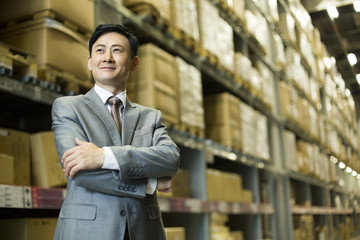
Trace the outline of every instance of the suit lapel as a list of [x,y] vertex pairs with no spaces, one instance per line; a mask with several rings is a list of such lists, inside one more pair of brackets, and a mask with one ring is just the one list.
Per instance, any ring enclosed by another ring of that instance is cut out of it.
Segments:
[[98,117],[104,124],[115,145],[121,145],[121,139],[119,133],[118,135],[118,130],[114,121],[110,113],[105,106],[98,95],[97,94],[94,89],[91,89],[85,96],[84,98],[85,102],[88,106]]
[[139,111],[133,103],[127,98],[126,102],[126,106],[124,110],[123,116],[122,131],[123,135],[122,140],[123,145],[129,145],[131,144],[135,129],[138,121],[139,115]]

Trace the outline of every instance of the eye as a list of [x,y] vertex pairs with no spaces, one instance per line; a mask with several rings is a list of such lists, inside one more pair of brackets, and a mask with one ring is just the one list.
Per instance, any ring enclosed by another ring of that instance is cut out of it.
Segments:
[[95,52],[99,53],[103,53],[104,51],[104,50],[100,48],[95,50],[97,51]]
[[116,48],[112,50],[114,51],[112,52],[123,52],[120,48]]

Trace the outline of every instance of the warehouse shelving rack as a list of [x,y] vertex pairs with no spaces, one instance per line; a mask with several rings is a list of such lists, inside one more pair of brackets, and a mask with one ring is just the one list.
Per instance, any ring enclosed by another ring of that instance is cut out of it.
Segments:
[[[229,225],[232,230],[243,230],[247,239],[259,239],[263,238],[293,240],[293,215],[313,215],[316,223],[329,225],[329,233],[335,228],[339,228],[339,224],[347,216],[352,216],[358,230],[360,210],[351,205],[343,208],[336,208],[335,199],[338,195],[342,205],[354,198],[360,203],[360,196],[352,193],[347,189],[324,183],[314,178],[290,171],[285,168],[285,159],[283,130],[288,129],[295,133],[297,138],[314,143],[318,143],[292,123],[283,118],[280,109],[278,83],[281,77],[281,71],[274,65],[275,59],[275,52],[270,53],[268,58],[263,58],[264,54],[248,32],[238,24],[236,20],[222,8],[218,1],[210,0],[214,5],[218,7],[221,15],[234,29],[234,33],[241,41],[242,51],[246,56],[251,50],[273,72],[275,99],[272,110],[262,100],[245,89],[225,73],[218,69],[197,53],[183,46],[169,34],[155,27],[145,20],[123,7],[118,7],[112,11],[112,16],[118,20],[122,19],[124,23],[150,36],[150,41],[154,42],[173,54],[181,57],[189,63],[200,69],[206,80],[233,94],[266,116],[268,120],[271,155],[272,161],[268,162],[218,144],[208,139],[201,138],[175,129],[169,129],[169,133],[179,146],[181,150],[181,168],[189,170],[191,182],[191,198],[159,198],[160,207],[163,213],[164,222],[166,226],[186,226],[186,239],[210,239],[209,232],[210,212],[217,212],[229,214]],[[57,216],[60,204],[67,191],[63,189],[44,189],[36,187],[0,185],[0,217],[43,216]],[[205,171],[207,167],[242,174],[245,188],[251,189],[254,195],[254,203],[246,204],[207,200]],[[6,93],[3,99],[11,99],[18,98],[19,104],[27,100],[31,106],[40,106],[50,115],[51,103],[62,94],[32,84],[21,82],[10,77],[0,76],[0,91]],[[22,130],[37,131],[50,129],[50,122],[36,129],[29,127],[34,119],[21,116],[22,119],[16,122],[18,128]],[[274,22],[251,1],[247,0],[246,3],[259,10],[267,21],[270,32],[278,32],[278,28]],[[291,184],[295,184],[296,191],[301,198],[295,199],[295,204],[291,205]],[[105,0],[97,0],[97,6],[110,9],[112,6]],[[277,0],[283,10],[291,12],[284,0]],[[110,19],[104,20],[103,16],[96,16],[99,23]],[[306,206],[297,203],[307,201],[311,204]],[[293,47],[284,38],[283,40],[289,47]]]

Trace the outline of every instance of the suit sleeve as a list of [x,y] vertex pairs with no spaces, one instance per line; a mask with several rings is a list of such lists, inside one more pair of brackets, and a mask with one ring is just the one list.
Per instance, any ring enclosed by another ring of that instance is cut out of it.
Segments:
[[146,177],[147,178],[173,177],[177,172],[179,165],[179,149],[167,134],[165,127],[162,123],[162,115],[160,111],[156,111],[156,116],[152,118],[154,122],[153,126],[154,126],[153,132],[148,136],[140,135],[142,136],[134,136],[133,143],[136,142],[135,137],[144,138],[151,137],[152,146],[144,147],[138,147],[133,145],[119,146],[113,146],[111,148],[118,162],[120,170],[120,178],[123,180],[137,179]]
[[[120,196],[125,196],[142,198],[146,196],[147,178],[142,178],[135,181],[128,181],[120,179],[119,176],[118,171],[99,169],[100,170],[88,171],[81,171],[77,173],[73,179],[68,178],[68,181],[74,181],[78,185],[93,191]],[[79,122],[75,108],[69,101],[64,100],[64,98],[59,98],[54,101],[52,109],[52,130],[54,131],[56,148],[60,159],[66,150],[76,146],[75,137],[76,137],[84,141],[89,141],[85,132]]]

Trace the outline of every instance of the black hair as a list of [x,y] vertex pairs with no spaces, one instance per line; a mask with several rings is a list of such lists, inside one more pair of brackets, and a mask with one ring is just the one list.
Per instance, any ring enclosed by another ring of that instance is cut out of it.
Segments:
[[120,24],[101,24],[96,27],[96,28],[91,37],[89,41],[89,54],[91,58],[92,52],[92,48],[93,44],[97,41],[99,37],[103,35],[104,33],[115,32],[126,37],[128,40],[130,45],[131,51],[131,59],[135,56],[137,56],[138,50],[139,45],[137,37],[127,28],[124,26]]

